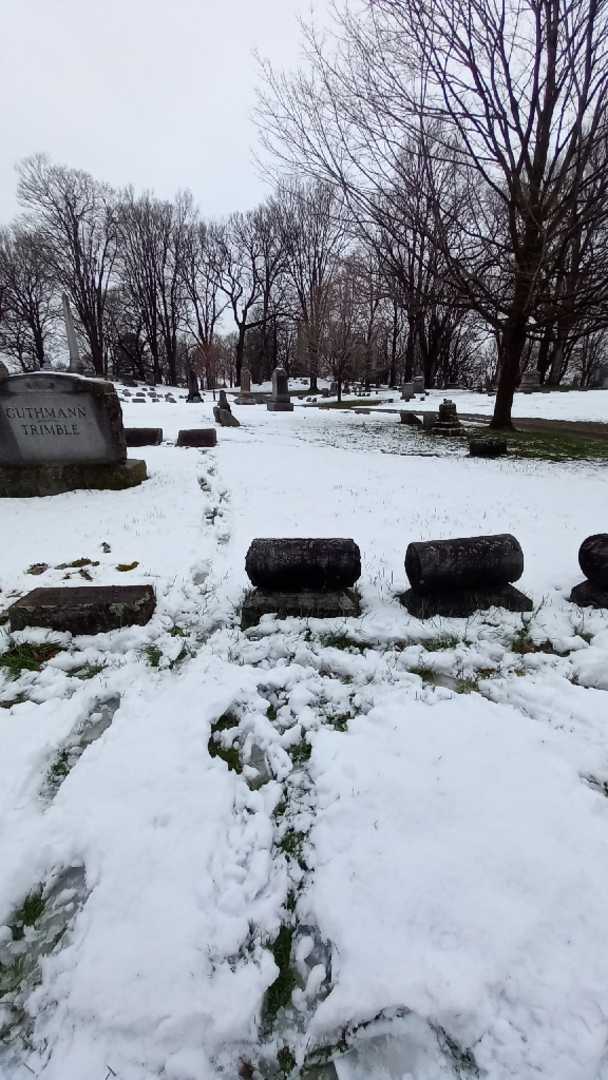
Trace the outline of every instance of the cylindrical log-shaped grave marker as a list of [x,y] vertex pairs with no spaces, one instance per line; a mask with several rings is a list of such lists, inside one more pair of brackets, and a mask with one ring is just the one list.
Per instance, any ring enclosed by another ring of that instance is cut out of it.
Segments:
[[519,579],[523,573],[524,563],[523,551],[517,539],[508,533],[486,536],[410,543],[406,551],[405,566],[407,574],[413,588],[420,592],[460,589],[479,589],[506,585]]
[[339,590],[351,587],[360,578],[361,568],[360,551],[353,539],[333,538],[263,538],[252,541],[246,557],[246,571],[253,585],[269,590],[280,591],[315,590]]
[[579,564],[587,579],[596,586],[608,590],[608,534],[594,534],[584,540],[579,551]]

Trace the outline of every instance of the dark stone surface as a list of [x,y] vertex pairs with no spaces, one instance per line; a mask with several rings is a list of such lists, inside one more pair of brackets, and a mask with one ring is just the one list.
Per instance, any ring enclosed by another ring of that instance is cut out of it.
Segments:
[[0,382],[0,465],[61,464],[83,463],[92,464],[112,464],[126,461],[126,446],[120,402],[113,383],[66,373],[38,372],[11,376]]
[[304,590],[340,590],[354,585],[361,573],[360,549],[352,539],[336,538],[262,538],[252,541],[246,556],[246,571],[252,583],[265,589],[289,592]]
[[257,624],[264,614],[274,614],[281,618],[293,617],[306,618],[317,618],[358,617],[360,613],[360,603],[358,595],[350,590],[288,592],[254,589],[244,601],[241,618],[242,630]]
[[410,543],[406,551],[405,566],[410,583],[418,592],[467,588],[474,589],[505,585],[519,579],[523,573],[524,561],[523,551],[517,539],[509,534],[494,535]]
[[469,445],[471,457],[494,458],[508,454],[508,445],[506,439],[497,437],[493,438],[483,438],[471,439]]
[[570,601],[584,607],[604,608],[608,610],[608,588],[599,586],[590,581],[584,581],[572,589],[570,596]]
[[422,421],[416,414],[402,410],[399,414],[400,416],[400,424],[403,424],[407,426],[418,427],[422,427]]
[[589,535],[583,542],[579,550],[579,564],[584,574],[594,585],[604,589],[608,589],[608,534],[600,534]]
[[94,634],[133,624],[144,625],[150,620],[155,608],[155,594],[150,584],[129,586],[103,586],[39,588],[32,591],[12,605],[8,610],[10,631],[21,630],[29,626],[43,627],[59,631],[68,631],[74,634]]
[[218,406],[214,406],[213,413],[216,423],[223,427],[239,427],[240,423],[230,410],[223,409]]
[[457,415],[457,409],[455,403],[448,399],[444,399],[439,406],[437,418],[433,424],[431,429],[434,435],[449,436],[459,436],[464,434],[464,430]]
[[136,427],[137,428],[130,427],[125,429],[126,442],[128,447],[135,447],[149,445],[160,445],[163,440],[163,430],[160,428]]
[[217,433],[215,428],[199,428],[195,429],[186,429],[178,431],[177,446],[188,447],[208,448],[216,446],[217,442]]
[[469,617],[479,610],[486,610],[494,605],[515,612],[527,612],[533,610],[533,602],[517,589],[510,585],[505,585],[478,589],[446,589],[439,592],[421,592],[415,589],[410,589],[400,596],[400,601],[412,616],[423,619],[440,616],[445,617]]
[[147,479],[147,470],[145,461],[138,459],[129,459],[125,462],[113,464],[66,464],[7,466],[0,465],[0,497],[38,497],[54,495],[74,490],[84,489],[91,490],[120,490],[136,486]]
[[267,411],[294,411],[294,405],[290,402],[271,400],[267,401]]
[[226,391],[221,389],[219,392],[218,404],[218,408],[227,412],[231,412],[231,408],[227,398]]

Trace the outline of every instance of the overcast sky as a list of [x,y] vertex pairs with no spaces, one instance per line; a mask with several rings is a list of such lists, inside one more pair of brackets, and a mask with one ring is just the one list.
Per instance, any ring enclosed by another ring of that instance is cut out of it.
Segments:
[[[252,50],[256,49],[278,66],[294,66],[301,46],[297,17],[310,11],[308,0],[1,0],[2,58],[0,65],[0,222],[8,221],[17,210],[15,163],[24,156],[43,150],[59,163],[82,168],[119,187],[130,183],[168,197],[179,188],[190,187],[205,216],[221,214],[253,205],[266,192],[251,157],[257,136],[251,118],[257,74]],[[315,0],[315,12],[322,16],[329,9],[329,0]]]

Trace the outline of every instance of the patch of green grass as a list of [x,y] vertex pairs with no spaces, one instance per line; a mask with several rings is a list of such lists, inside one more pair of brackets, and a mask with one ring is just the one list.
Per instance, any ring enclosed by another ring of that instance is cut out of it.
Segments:
[[286,857],[295,861],[303,867],[303,850],[307,835],[294,829],[290,828],[285,832],[278,845],[279,849],[284,853]]
[[238,726],[240,721],[237,715],[229,710],[226,710],[211,726],[212,735],[222,731],[229,730]]
[[188,636],[188,632],[183,628],[175,624],[168,632],[170,637],[176,637],[185,638]]
[[98,566],[100,565],[99,561],[92,560],[89,558],[80,558],[70,562],[59,564],[54,568],[59,570],[76,569],[81,569],[90,566]]
[[266,716],[269,721],[272,722],[276,721],[277,717],[277,710],[275,706],[270,702],[266,711]]
[[104,670],[105,665],[101,664],[87,664],[80,668],[76,669],[68,673],[72,676],[84,680],[88,680],[93,678]]
[[293,1071],[296,1065],[296,1059],[291,1050],[288,1046],[284,1046],[279,1051],[277,1055],[277,1064],[283,1076],[288,1077]]
[[289,749],[289,753],[294,766],[299,766],[303,765],[309,761],[312,753],[312,746],[307,740],[303,739],[300,742]]
[[322,647],[330,647],[345,651],[353,651],[363,652],[369,647],[354,640],[345,633],[339,633],[333,634],[329,633],[321,636],[319,640]]
[[337,715],[328,717],[328,723],[336,731],[344,733],[348,730],[348,724],[350,719],[350,715],[346,713]]
[[155,645],[147,645],[143,651],[149,665],[154,668],[158,668],[163,655],[159,647]]
[[116,570],[120,572],[128,572],[133,570],[139,565],[139,561],[134,561],[130,563],[121,563],[116,565]]
[[10,709],[15,705],[23,703],[27,700],[24,695],[17,695],[17,696],[8,700],[0,701],[0,709]]
[[16,941],[23,939],[26,927],[33,927],[43,914],[45,909],[45,903],[42,893],[42,886],[39,886],[26,896],[20,908],[16,910],[10,924],[13,940]]
[[26,959],[24,955],[20,955],[13,960],[10,964],[0,964],[0,1001],[6,994],[13,994],[19,990],[25,976],[26,970]]
[[38,576],[44,573],[49,569],[49,565],[45,563],[35,563],[30,566],[25,572],[30,575]]
[[210,740],[208,745],[210,756],[215,757],[219,757],[227,766],[229,770],[238,774],[242,774],[242,765],[237,747],[225,747]]
[[479,683],[477,678],[463,678],[456,681],[455,689],[456,693],[463,694],[468,694],[479,691]]
[[409,669],[410,673],[419,676],[424,683],[435,684],[437,680],[437,674],[433,669],[423,666],[418,666]]
[[547,640],[539,644],[535,643],[532,639],[528,624],[524,624],[514,635],[511,645],[511,650],[518,655],[523,655],[541,653],[557,654],[555,649],[551,642]]
[[71,766],[69,758],[69,751],[63,748],[59,753],[50,767],[48,774],[48,782],[53,787],[58,787],[67,776],[71,770]]
[[446,635],[427,640],[423,640],[419,643],[427,652],[434,652],[453,648],[460,644],[460,639],[454,635]]
[[[500,433],[507,440],[510,456],[554,461],[558,462],[572,460],[602,461],[608,459],[608,439],[596,438],[556,429],[557,430],[543,430],[509,431]],[[468,429],[467,434],[481,436],[489,434],[487,428]]]
[[61,646],[54,644],[38,644],[24,643],[14,646],[0,656],[0,669],[4,669],[9,678],[17,679],[24,670],[31,671],[40,671],[43,664],[58,654],[61,650]]
[[263,1016],[265,1024],[268,1028],[272,1027],[280,1010],[290,1005],[293,991],[296,986],[296,979],[291,963],[291,956],[293,931],[289,926],[283,925],[271,947],[271,951],[279,972],[275,981],[267,990],[264,998],[263,1009]]
[[231,771],[242,774],[242,767],[238,745],[225,746],[218,737],[222,732],[232,730],[238,726],[239,720],[235,714],[227,711],[212,724],[210,737],[208,743],[208,750],[211,757],[219,757]]

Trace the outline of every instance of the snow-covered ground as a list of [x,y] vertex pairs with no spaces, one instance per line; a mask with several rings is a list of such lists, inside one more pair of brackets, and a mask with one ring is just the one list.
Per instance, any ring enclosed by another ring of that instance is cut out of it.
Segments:
[[[11,679],[0,669],[0,762],[0,987],[10,987],[0,1011],[2,1080],[106,1080],[210,1080],[285,1076],[332,1059],[317,1080],[437,1080],[440,1076],[608,1080],[608,941],[604,906],[608,884],[607,715],[608,612],[581,611],[566,600],[580,575],[576,552],[585,535],[606,530],[606,465],[417,456],[400,454],[398,440],[414,438],[394,418],[297,409],[290,415],[234,405],[240,429],[221,429],[213,452],[163,446],[131,451],[147,460],[150,480],[130,491],[74,493],[38,500],[2,500],[1,606],[37,585],[96,583],[152,582],[158,609],[148,625],[84,639],[31,630],[13,639],[62,646],[41,668]],[[362,616],[357,620],[265,622],[244,634],[239,628],[246,549],[254,536],[352,536],[362,549]],[[493,611],[465,620],[414,621],[396,599],[407,584],[402,560],[409,540],[513,531],[527,555],[521,587],[536,603],[530,618]],[[171,442],[180,427],[209,426],[212,404],[124,404],[125,424],[160,425]],[[41,885],[44,911],[19,933],[17,912]],[[238,750],[237,772],[208,747]],[[0,630],[0,653],[16,643]],[[37,577],[26,572],[36,563],[50,566]],[[56,568],[88,557],[92,566]]]

